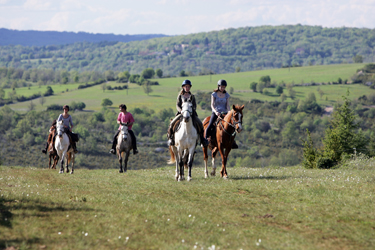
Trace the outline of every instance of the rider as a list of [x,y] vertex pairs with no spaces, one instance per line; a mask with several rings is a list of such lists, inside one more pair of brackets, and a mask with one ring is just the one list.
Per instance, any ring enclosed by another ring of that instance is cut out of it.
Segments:
[[178,111],[177,112],[175,116],[176,116],[171,122],[169,126],[167,136],[168,140],[168,144],[169,146],[174,145],[174,133],[173,128],[175,124],[179,119],[181,117],[182,103],[183,103],[182,98],[186,98],[187,100],[190,96],[192,102],[193,108],[193,112],[192,119],[194,127],[196,128],[198,133],[200,137],[201,142],[204,146],[208,144],[208,142],[204,137],[203,135],[204,131],[203,125],[198,116],[196,112],[196,102],[195,97],[190,91],[192,85],[190,80],[187,79],[183,81],[182,85],[182,89],[178,96],[177,95],[176,107]]
[[[227,87],[227,83],[224,79],[220,79],[217,84],[218,88],[211,94],[211,102],[212,114],[208,125],[205,132],[205,139],[212,140],[210,139],[213,129],[214,129],[214,125],[213,125],[217,119],[222,114],[226,114],[230,110],[229,105],[229,99],[230,95],[226,92],[225,88]],[[234,148],[238,148],[238,146],[234,140],[232,147],[234,150]]]
[[127,108],[125,104],[120,104],[119,107],[120,112],[117,119],[117,122],[120,126],[115,135],[113,138],[112,150],[111,148],[110,153],[115,154],[116,154],[116,152],[117,138],[121,130],[121,124],[123,123],[127,123],[128,125],[128,131],[130,135],[132,140],[133,154],[137,154],[138,152],[136,142],[136,138],[133,131],[131,130],[134,122],[135,121],[131,113],[127,111]]
[[67,134],[71,144],[75,154],[76,152],[77,154],[76,142],[78,141],[77,134],[73,133],[72,132],[73,124],[72,117],[68,114],[69,110],[69,106],[68,105],[64,105],[63,108],[63,114],[60,114],[56,122],[63,121],[63,124],[65,131]]
[[[56,120],[53,120],[53,121],[49,130],[49,134],[45,147],[46,148],[41,151],[45,154],[46,154],[49,146],[53,138],[52,134],[53,134],[52,132],[56,130]],[[52,147],[53,149],[55,148],[53,147]]]

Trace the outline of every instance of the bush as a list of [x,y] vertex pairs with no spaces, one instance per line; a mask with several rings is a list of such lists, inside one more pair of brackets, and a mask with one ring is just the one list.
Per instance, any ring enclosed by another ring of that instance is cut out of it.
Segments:
[[48,106],[47,107],[47,111],[52,110],[56,110],[61,111],[63,108],[63,106],[58,104],[52,104]]
[[316,164],[317,168],[322,169],[329,169],[333,167],[338,163],[328,157],[321,157],[317,159]]

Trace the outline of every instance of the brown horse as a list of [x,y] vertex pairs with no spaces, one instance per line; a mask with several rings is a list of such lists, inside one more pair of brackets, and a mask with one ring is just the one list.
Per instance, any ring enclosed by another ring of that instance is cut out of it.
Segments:
[[[214,131],[216,131],[216,135],[211,137],[210,142],[208,146],[203,147],[204,160],[205,166],[205,178],[209,177],[208,176],[207,162],[208,158],[207,149],[209,147],[212,152],[212,169],[211,175],[215,177],[215,172],[216,168],[215,163],[215,157],[218,151],[220,152],[222,160],[222,167],[220,173],[221,177],[226,178],[228,177],[226,169],[227,160],[233,144],[236,134],[242,132],[242,121],[243,117],[242,110],[244,109],[244,105],[241,106],[237,105],[233,105],[232,110],[226,114],[224,118],[218,117]],[[210,117],[206,117],[203,121],[203,124],[205,131],[210,121]]]
[[[54,150],[54,144],[53,139],[56,133],[56,126],[54,125],[52,125],[49,131],[50,132],[48,137],[47,144],[48,142],[47,150],[49,158],[48,168],[51,169],[56,169],[56,166],[59,159],[59,157],[57,154],[56,150]],[[53,161],[53,163],[51,166],[51,161]]]

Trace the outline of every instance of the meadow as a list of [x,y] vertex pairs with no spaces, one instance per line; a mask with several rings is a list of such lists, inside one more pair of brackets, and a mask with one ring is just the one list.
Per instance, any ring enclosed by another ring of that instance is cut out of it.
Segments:
[[[219,79],[226,79],[228,83],[228,88],[233,87],[234,91],[232,96],[240,99],[246,102],[252,99],[257,99],[267,101],[281,101],[280,96],[273,94],[276,89],[268,89],[271,95],[267,95],[251,91],[249,87],[251,82],[258,82],[261,76],[269,75],[272,82],[283,83],[293,83],[297,84],[314,82],[319,83],[324,82],[324,83],[336,81],[339,77],[343,80],[348,79],[360,68],[365,64],[342,64],[338,65],[328,65],[273,69],[225,74],[198,76],[156,79],[160,84],[156,86],[152,86],[152,92],[148,95],[144,93],[142,86],[135,84],[129,84],[129,90],[107,90],[103,91],[101,85],[79,90],[77,88],[79,84],[55,85],[51,85],[56,95],[45,98],[45,102],[42,106],[38,99],[32,100],[36,110],[44,110],[48,105],[55,104],[68,104],[74,101],[83,101],[86,105],[86,110],[99,111],[101,108],[101,101],[105,98],[109,98],[113,103],[112,108],[117,108],[120,103],[126,103],[130,109],[148,107],[157,111],[164,109],[170,108],[174,109],[177,95],[180,90],[181,82],[187,78],[191,80],[193,85],[192,92],[197,94],[197,91],[210,92],[216,87],[216,84]],[[297,94],[296,98],[303,99],[311,92],[315,93],[318,103],[329,106],[332,105],[346,93],[348,88],[351,94],[351,98],[356,98],[363,95],[375,92],[374,90],[362,85],[356,84],[354,85],[326,85],[297,87],[293,87]],[[16,88],[17,94],[22,95],[29,96],[35,93],[45,93],[46,86],[31,86],[33,87]],[[12,109],[23,112],[27,111],[30,101],[9,105]],[[210,110],[203,110],[199,108],[197,113],[202,117],[210,114]],[[321,99],[317,91],[319,87],[325,93]],[[122,83],[110,82],[106,85],[115,86],[123,85]],[[294,101],[288,97],[287,102]],[[6,89],[7,92],[11,90]]]
[[203,168],[194,168],[192,173],[193,181],[175,182],[174,177],[174,167],[162,167],[157,169],[131,170],[124,174],[120,174],[115,170],[90,170],[77,168],[74,174],[58,174],[57,170],[50,170],[31,167],[10,167],[0,166],[0,248],[14,247],[20,249],[237,249],[375,249],[375,213],[373,208],[375,188],[374,159],[367,159],[363,161],[352,161],[341,168],[329,170],[306,170],[299,166],[280,168],[275,167],[259,168],[236,167],[228,169],[229,179],[225,180],[218,177],[204,178]]

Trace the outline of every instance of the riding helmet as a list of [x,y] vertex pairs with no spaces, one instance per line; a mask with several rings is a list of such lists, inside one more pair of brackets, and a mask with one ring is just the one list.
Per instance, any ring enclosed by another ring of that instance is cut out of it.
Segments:
[[188,85],[192,86],[191,81],[187,79],[183,81],[182,86],[182,87],[186,85]]
[[225,80],[221,79],[220,79],[217,84],[219,86],[227,86],[227,82]]

